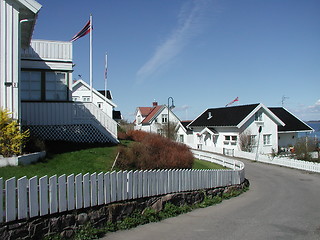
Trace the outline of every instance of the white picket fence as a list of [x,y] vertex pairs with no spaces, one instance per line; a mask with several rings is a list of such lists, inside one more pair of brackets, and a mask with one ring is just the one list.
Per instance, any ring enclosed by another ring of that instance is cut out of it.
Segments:
[[213,162],[228,168],[230,168],[234,170],[241,170],[241,174],[243,174],[242,178],[241,176],[241,181],[245,180],[244,179],[244,163],[243,163],[240,161],[233,159],[229,156],[224,155],[217,153],[206,151],[194,149],[191,149],[192,152],[194,156],[195,157],[201,160],[203,160]]
[[258,157],[255,153],[240,151],[235,151],[234,153],[234,157],[244,158],[247,159],[260,162],[276,165],[281,166],[298,169],[306,171],[315,172],[320,173],[320,163],[316,162],[312,162],[294,159],[288,157],[284,157],[280,156],[273,157],[269,155],[265,155],[259,154]]
[[244,168],[236,170],[165,170],[143,171],[128,171],[100,173],[71,175],[53,176],[49,178],[46,176],[39,178],[36,176],[29,179],[23,177],[17,180],[13,178],[6,180],[3,187],[3,179],[0,177],[0,222],[6,222],[61,212],[84,208],[126,200],[155,196],[171,193],[203,189],[240,184],[244,178]]

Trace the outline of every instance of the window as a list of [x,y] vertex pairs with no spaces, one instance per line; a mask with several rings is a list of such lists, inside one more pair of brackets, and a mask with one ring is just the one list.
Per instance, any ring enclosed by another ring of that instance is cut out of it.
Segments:
[[103,102],[97,102],[98,108],[101,109],[103,108]]
[[157,133],[162,136],[164,135],[164,131],[161,129],[157,129]]
[[178,141],[182,143],[184,143],[184,135],[179,135],[179,137]]
[[75,102],[79,101],[79,97],[72,97],[72,100]]
[[82,97],[83,101],[84,102],[90,102],[90,96],[84,96]]
[[37,70],[39,71],[21,71],[21,100],[42,101],[65,101],[69,100],[68,97],[68,72],[61,72],[49,71],[41,70],[43,71]]
[[235,145],[237,144],[237,136],[235,135],[225,135],[224,145],[230,145],[228,144]]
[[256,112],[255,115],[255,121],[262,121],[262,112]]
[[263,141],[264,145],[271,145],[271,134],[265,134],[267,135],[263,135]]
[[141,124],[141,115],[138,115],[137,118],[137,123],[140,124]]
[[60,72],[46,72],[46,100],[50,100],[65,101],[67,100],[67,82],[66,73]]
[[250,135],[249,143],[251,146],[255,146],[257,142],[256,139],[256,135]]
[[21,99],[24,100],[41,100],[41,72],[35,71],[22,71],[21,74]]
[[168,119],[168,114],[162,114],[162,123],[167,123]]

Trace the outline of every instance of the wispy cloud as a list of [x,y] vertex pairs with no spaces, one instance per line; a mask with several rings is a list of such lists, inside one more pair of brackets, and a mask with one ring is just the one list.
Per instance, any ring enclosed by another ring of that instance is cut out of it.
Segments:
[[141,81],[159,71],[172,60],[189,44],[191,40],[201,32],[205,23],[204,18],[208,5],[212,2],[209,0],[192,0],[194,1],[189,1],[183,5],[177,18],[177,26],[167,39],[163,42],[156,48],[154,53],[148,61],[138,70],[137,75],[138,80]]
[[313,104],[314,105],[307,106],[303,105],[293,110],[293,113],[297,114],[298,117],[304,120],[320,120],[320,99]]

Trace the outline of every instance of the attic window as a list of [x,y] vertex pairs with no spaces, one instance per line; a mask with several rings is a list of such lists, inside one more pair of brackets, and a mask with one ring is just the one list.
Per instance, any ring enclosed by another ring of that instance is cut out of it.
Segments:
[[212,113],[210,112],[208,112],[208,119],[207,117],[208,120],[212,118]]
[[256,112],[255,115],[255,121],[262,121],[262,112]]

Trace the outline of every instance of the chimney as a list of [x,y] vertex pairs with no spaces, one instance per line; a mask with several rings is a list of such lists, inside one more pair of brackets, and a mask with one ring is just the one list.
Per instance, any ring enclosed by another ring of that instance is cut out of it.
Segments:
[[159,106],[158,105],[158,104],[155,100],[153,103],[153,107]]

